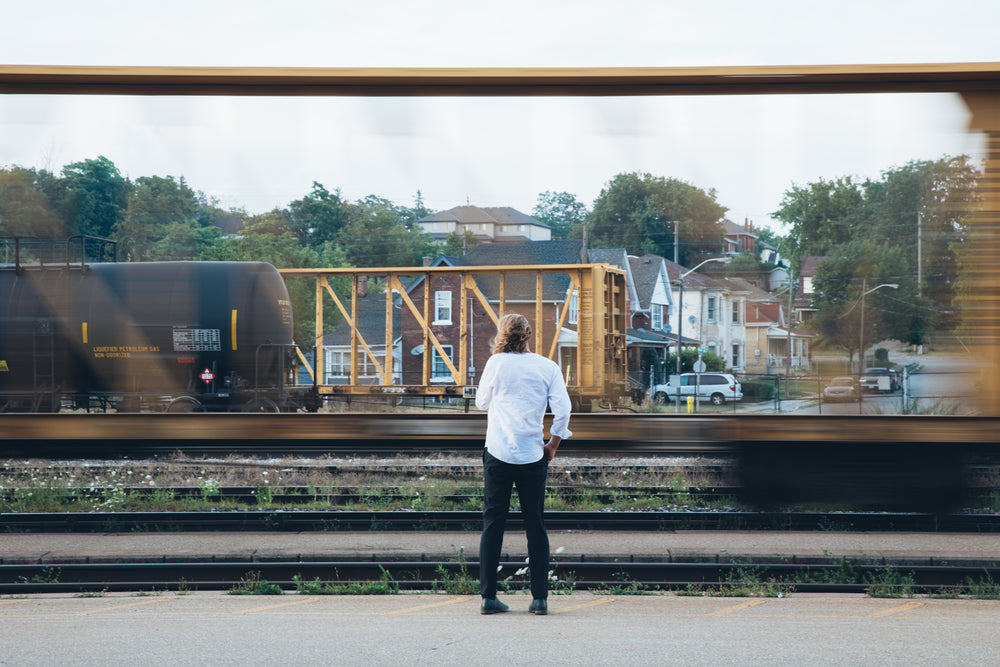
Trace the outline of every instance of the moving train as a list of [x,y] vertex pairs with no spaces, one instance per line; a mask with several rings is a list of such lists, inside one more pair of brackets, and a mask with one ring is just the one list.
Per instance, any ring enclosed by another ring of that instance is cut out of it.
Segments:
[[260,262],[74,262],[25,264],[18,262],[0,265],[0,412],[56,412],[65,407],[112,409],[123,412],[157,409],[175,412],[206,411],[265,411],[295,410],[309,404],[308,389],[285,386],[294,366],[293,319],[289,296],[282,277],[272,265]]

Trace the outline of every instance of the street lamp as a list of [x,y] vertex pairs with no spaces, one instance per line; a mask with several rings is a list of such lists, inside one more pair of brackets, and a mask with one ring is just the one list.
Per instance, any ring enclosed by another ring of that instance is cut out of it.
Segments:
[[722,258],[710,258],[705,260],[686,272],[680,275],[677,282],[679,286],[679,297],[677,310],[678,314],[677,342],[676,365],[677,384],[676,393],[676,407],[675,411],[679,413],[681,411],[680,407],[681,387],[680,383],[681,365],[681,357],[683,316],[682,312],[683,306],[683,301],[684,279],[690,274],[705,264],[712,262],[719,262],[727,264],[731,261],[731,257],[724,257]]
[[866,280],[863,279],[861,302],[860,327],[859,336],[859,373],[863,371],[864,341],[864,326],[865,304],[865,296],[883,287],[889,287],[894,289],[898,289],[898,284],[881,284],[865,291],[866,284]]

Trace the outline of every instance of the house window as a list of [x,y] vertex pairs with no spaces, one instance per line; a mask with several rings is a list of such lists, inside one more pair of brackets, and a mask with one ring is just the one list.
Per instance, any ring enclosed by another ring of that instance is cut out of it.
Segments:
[[733,344],[732,349],[732,367],[735,368],[740,367],[740,348],[739,344]]
[[655,330],[660,330],[663,326],[663,309],[661,305],[657,304],[652,304],[652,328]]
[[575,292],[571,297],[569,303],[568,323],[572,324],[576,324],[578,321],[578,299]]
[[707,299],[707,321],[711,323],[716,322],[716,297],[710,295]]
[[452,291],[435,291],[435,318],[433,324],[438,325],[451,324],[452,312]]
[[708,343],[708,347],[707,348],[709,353],[715,355],[717,354],[717,346],[716,342],[713,341]]
[[[436,347],[432,349],[432,381],[437,380],[453,380],[452,375],[445,362],[438,352]],[[447,357],[450,362],[453,357],[453,347],[450,345],[441,345]]]
[[739,314],[740,310],[740,303],[738,300],[733,302],[732,321],[733,324],[740,324],[740,318]]

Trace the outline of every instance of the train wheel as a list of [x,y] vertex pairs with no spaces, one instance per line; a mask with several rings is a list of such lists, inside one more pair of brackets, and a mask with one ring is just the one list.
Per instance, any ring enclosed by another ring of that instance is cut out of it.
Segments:
[[241,412],[248,413],[276,413],[280,412],[279,406],[273,400],[263,397],[258,397],[250,400],[241,408]]
[[173,400],[167,407],[167,412],[174,413],[186,413],[199,412],[203,410],[202,404],[195,398],[187,396],[183,396]]

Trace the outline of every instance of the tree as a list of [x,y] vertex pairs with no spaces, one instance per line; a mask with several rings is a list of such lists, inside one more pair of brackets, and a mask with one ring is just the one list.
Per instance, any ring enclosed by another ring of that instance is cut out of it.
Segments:
[[339,189],[331,192],[318,182],[314,182],[312,192],[302,199],[291,202],[289,206],[293,233],[299,239],[308,245],[319,246],[327,242],[337,242],[340,232],[350,222],[350,207],[346,201],[342,199]]
[[129,196],[125,217],[115,228],[114,237],[119,243],[119,256],[136,261],[152,261],[192,259],[198,255],[202,246],[212,243],[221,236],[221,231],[213,225],[202,225],[199,219],[201,210],[197,196],[182,180],[179,184],[173,177],[150,176],[138,178]]
[[798,265],[802,258],[808,256],[825,256],[835,247],[858,238],[866,217],[866,203],[862,187],[850,177],[844,177],[831,181],[821,179],[804,187],[795,185],[785,193],[779,209],[771,214],[774,218],[791,225],[789,235],[792,264]]
[[419,266],[423,256],[432,252],[434,246],[430,236],[420,229],[409,230],[404,223],[404,215],[391,201],[371,195],[351,206],[350,221],[341,231],[338,238],[340,246],[344,248],[349,262],[354,266],[367,267]]
[[[844,244],[833,249],[819,265],[813,283],[814,292],[813,305],[818,310],[810,324],[828,342],[846,349],[852,359],[860,344],[863,300],[864,304],[864,338],[866,345],[885,339],[895,339],[910,343],[922,343],[934,324],[934,309],[928,301],[918,297],[916,284],[900,248],[867,239]],[[897,289],[885,288],[874,291],[862,298],[863,292],[882,284],[897,284]]]
[[553,238],[569,238],[577,228],[583,225],[588,214],[588,210],[584,204],[576,199],[575,195],[565,192],[558,192],[546,191],[538,195],[537,202],[532,213],[535,218],[551,227]]
[[74,234],[83,234],[110,239],[114,230],[124,219],[131,186],[111,160],[101,155],[97,159],[90,159],[68,165],[62,169],[63,195],[58,203],[64,210],[64,217],[70,224],[68,231]]
[[34,169],[26,169],[19,167],[12,167],[8,169],[0,169],[0,235],[13,236],[33,236],[53,238],[62,238],[66,236],[64,224],[52,209],[52,206],[38,184],[37,174]]
[[471,230],[466,229],[460,234],[455,230],[449,233],[444,242],[437,247],[438,254],[443,255],[459,257],[463,256],[480,244],[480,240],[476,236]]
[[715,190],[704,191],[680,180],[655,177],[649,174],[626,173],[617,175],[602,189],[587,220],[594,243],[610,247],[623,247],[631,254],[640,255],[651,253],[673,258],[674,221],[680,221],[678,258],[682,265],[690,266],[721,251],[725,231],[720,222],[727,209],[716,202]]

